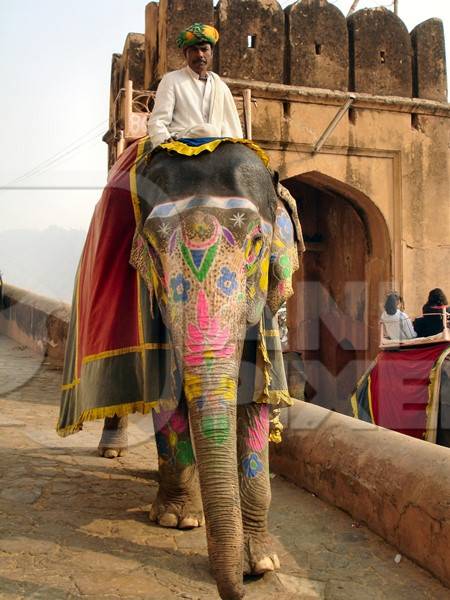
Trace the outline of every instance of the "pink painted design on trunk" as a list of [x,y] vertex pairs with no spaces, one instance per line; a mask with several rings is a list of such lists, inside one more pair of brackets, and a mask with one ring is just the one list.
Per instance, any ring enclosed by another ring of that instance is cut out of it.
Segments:
[[208,358],[229,358],[233,353],[235,348],[234,344],[229,343],[230,332],[227,327],[221,327],[218,319],[209,315],[209,307],[207,297],[204,291],[200,290],[198,294],[196,311],[197,315],[197,325],[189,323],[187,329],[187,351],[185,357],[186,364],[190,366],[197,366],[202,364]]
[[248,448],[253,451],[258,453],[263,450],[268,442],[269,430],[269,406],[266,404],[261,404],[260,408],[260,412],[258,416],[254,417],[253,426],[248,428],[247,444]]

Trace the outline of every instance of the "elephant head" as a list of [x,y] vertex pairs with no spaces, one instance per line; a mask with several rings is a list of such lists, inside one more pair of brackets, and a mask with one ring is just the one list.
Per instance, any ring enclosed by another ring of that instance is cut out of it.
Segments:
[[[266,302],[274,313],[292,292],[290,281],[293,261],[296,257],[292,222],[281,201],[277,199],[270,175],[259,159],[248,148],[230,146],[221,152],[179,163],[182,167],[177,171],[177,160],[158,158],[145,175],[152,180],[152,201],[147,200],[147,216],[135,243],[142,257],[136,261],[158,303],[165,324],[169,330],[179,369],[182,374],[199,474],[206,521],[208,545],[212,568],[223,598],[242,598],[242,553],[243,539],[236,452],[236,413],[238,377],[243,344],[248,326],[259,322]],[[156,183],[159,195],[155,202]],[[172,182],[179,175],[178,184]]]

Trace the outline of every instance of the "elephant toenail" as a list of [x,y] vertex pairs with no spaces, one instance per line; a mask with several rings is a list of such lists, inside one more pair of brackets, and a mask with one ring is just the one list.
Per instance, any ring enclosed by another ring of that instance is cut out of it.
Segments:
[[272,561],[269,557],[265,557],[257,562],[253,570],[253,573],[258,574],[262,574],[274,570],[274,565]]
[[160,526],[173,528],[178,526],[178,517],[175,515],[170,513],[166,513],[160,517],[158,521]]

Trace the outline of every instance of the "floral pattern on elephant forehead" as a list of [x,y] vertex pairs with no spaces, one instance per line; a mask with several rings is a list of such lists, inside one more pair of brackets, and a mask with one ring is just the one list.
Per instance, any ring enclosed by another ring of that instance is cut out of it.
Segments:
[[236,276],[236,272],[231,271],[228,267],[221,267],[221,274],[217,281],[217,285],[221,292],[225,294],[226,296],[230,296],[234,293],[238,286]]
[[172,297],[175,302],[182,302],[184,303],[188,301],[191,284],[189,281],[184,278],[182,274],[178,274],[176,277],[172,277],[170,282],[170,286],[172,289]]

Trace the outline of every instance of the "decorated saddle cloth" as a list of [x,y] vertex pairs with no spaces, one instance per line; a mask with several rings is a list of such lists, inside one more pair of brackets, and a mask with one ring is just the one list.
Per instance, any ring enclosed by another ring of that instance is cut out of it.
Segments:
[[354,416],[362,420],[417,438],[435,443],[441,409],[445,407],[441,395],[441,377],[444,365],[450,360],[450,346],[448,342],[423,346],[381,351],[359,382],[351,399]]
[[[140,186],[146,184],[137,174],[140,166],[151,157],[151,145],[146,137],[127,149],[111,170],[108,183],[94,212],[76,277],[64,368],[60,414],[57,430],[60,435],[65,436],[79,431],[84,421],[116,415],[121,416],[135,412],[148,413],[152,407],[172,408],[182,393],[181,378],[171,346],[168,332],[162,321],[157,302],[152,302],[148,290],[139,274],[130,264],[130,254],[137,224],[141,221]],[[285,376],[277,321],[266,307],[263,318],[259,324],[248,329],[243,354],[245,369],[241,369],[238,391],[238,402],[264,402],[277,406],[290,405],[292,401],[289,395]],[[190,148],[198,151],[200,147],[176,142],[178,149],[172,146],[162,150],[176,152]],[[203,151],[212,152],[219,144],[233,140],[215,140],[212,146],[209,140]],[[244,143],[262,155],[263,151],[251,142]],[[286,270],[286,285],[290,285],[291,271]],[[296,248],[288,248],[289,252],[296,255]]]

